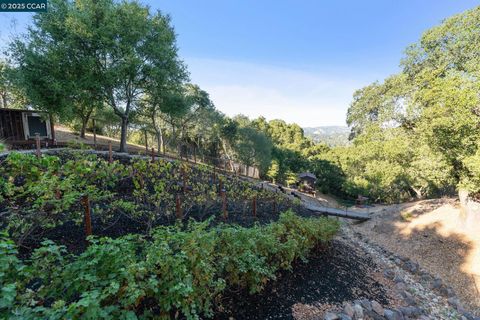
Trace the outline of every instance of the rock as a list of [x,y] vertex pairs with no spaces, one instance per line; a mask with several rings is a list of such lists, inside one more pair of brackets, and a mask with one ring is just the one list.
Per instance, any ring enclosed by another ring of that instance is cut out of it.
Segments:
[[373,311],[365,310],[364,311],[364,319],[367,320],[384,320],[386,319],[382,316],[384,315],[379,315],[372,310]]
[[410,272],[414,274],[416,274],[418,272],[419,266],[418,264],[412,261],[409,261],[405,263],[405,268]]
[[445,292],[446,290],[446,296],[450,298],[451,297],[455,297],[456,295],[456,294],[453,288],[449,286],[450,287],[446,287]]
[[443,284],[441,279],[437,278],[435,278],[432,283],[432,288],[435,289],[439,289],[442,285]]
[[360,304],[356,304],[353,306],[354,312],[354,317],[357,319],[362,319],[364,316],[363,309],[361,305]]
[[339,314],[339,319],[342,320],[352,320],[352,317],[342,313],[343,314]]
[[438,291],[441,296],[448,297],[448,291],[446,286],[442,284],[438,289]]
[[401,294],[406,304],[410,306],[416,306],[417,304],[416,300],[413,295],[409,292],[405,290]]
[[343,312],[350,317],[353,317],[355,312],[353,306],[349,303],[347,303],[344,305]]
[[404,282],[404,281],[403,277],[399,274],[396,274],[394,278],[393,279],[394,282],[397,283]]
[[323,320],[336,320],[340,319],[338,315],[335,313],[331,312],[327,312],[324,316]]
[[457,307],[460,303],[458,299],[459,298],[451,297],[447,299],[447,301],[452,307],[457,308]]
[[432,276],[426,272],[422,272],[421,275],[421,280],[428,283],[428,282],[432,282]]
[[413,317],[421,315],[423,312],[421,309],[413,306],[410,306],[406,307],[400,307],[399,309],[403,315],[409,317]]
[[407,288],[405,284],[406,283],[401,282],[400,283],[396,283],[395,286],[398,291],[402,292],[406,290]]
[[395,274],[394,270],[390,269],[386,269],[384,272],[384,276],[389,279],[394,279],[395,275]]
[[383,316],[384,314],[384,310],[382,306],[376,301],[373,300],[371,303],[372,310],[379,315]]
[[387,320],[404,320],[403,314],[401,312],[394,310],[385,309],[384,311],[384,315]]
[[475,319],[473,315],[470,313],[465,311],[464,313],[463,311],[462,317],[468,320],[473,320]]
[[457,304],[456,308],[457,312],[463,315],[468,314],[467,310],[463,307],[463,305],[459,303],[460,304]]
[[371,302],[367,299],[362,299],[361,301],[360,299],[360,304],[363,308],[363,309],[371,311],[372,310],[372,306]]

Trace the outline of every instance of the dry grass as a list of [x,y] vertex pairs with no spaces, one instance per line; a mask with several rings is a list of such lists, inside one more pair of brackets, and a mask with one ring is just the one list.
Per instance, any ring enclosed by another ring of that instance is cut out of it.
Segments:
[[[93,138],[93,134],[87,132],[85,138],[81,138],[77,133],[73,132],[70,128],[56,124],[55,129],[55,137],[58,142],[73,142],[82,143],[88,145],[93,145],[94,143]],[[97,135],[96,140],[97,138],[97,144],[102,145],[106,145],[111,141],[113,148],[118,148],[120,143],[118,139],[112,138],[105,136],[101,135]],[[137,144],[128,143],[128,148],[134,151],[138,151],[145,150],[145,147]]]

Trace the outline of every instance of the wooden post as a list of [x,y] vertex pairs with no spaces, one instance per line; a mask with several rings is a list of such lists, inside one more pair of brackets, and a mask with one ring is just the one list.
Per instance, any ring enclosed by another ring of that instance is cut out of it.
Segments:
[[222,203],[222,207],[223,217],[225,221],[226,221],[228,217],[227,208],[227,203],[226,194],[225,190],[222,189],[221,191]]
[[253,216],[256,217],[257,211],[257,201],[256,196],[254,196],[252,204],[253,210]]
[[223,183],[221,179],[219,179],[219,195],[221,195],[223,188]]
[[181,206],[181,202],[180,195],[178,194],[176,194],[176,218],[180,220],[184,219],[183,218],[183,214]]
[[35,133],[36,149],[36,154],[37,158],[40,158],[41,156],[41,144],[40,137],[39,133]]
[[96,129],[95,119],[93,117],[92,119],[93,131],[93,135],[94,149],[98,148],[97,147],[97,144]]
[[109,154],[109,163],[112,163],[113,161],[112,146],[112,142],[110,141],[108,142]]
[[91,213],[90,203],[89,200],[88,195],[83,195],[81,201],[84,207],[85,211],[84,222],[85,220],[85,234],[87,237],[91,235],[92,235]]
[[151,162],[153,163],[155,160],[155,154],[153,146],[151,149]]

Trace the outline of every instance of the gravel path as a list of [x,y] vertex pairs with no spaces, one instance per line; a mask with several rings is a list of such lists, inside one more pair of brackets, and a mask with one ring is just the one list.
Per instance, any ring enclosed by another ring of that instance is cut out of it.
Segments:
[[418,263],[429,272],[437,276],[454,289],[463,303],[471,310],[480,315],[480,223],[463,223],[461,210],[454,199],[435,199],[410,203],[400,208],[388,208],[377,214],[369,221],[361,224],[351,225],[354,230],[373,243],[379,244],[386,249]]

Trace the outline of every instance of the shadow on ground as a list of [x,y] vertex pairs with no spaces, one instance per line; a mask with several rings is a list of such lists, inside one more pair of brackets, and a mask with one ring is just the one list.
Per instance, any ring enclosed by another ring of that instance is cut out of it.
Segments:
[[455,291],[465,305],[476,314],[480,314],[480,296],[479,291],[480,279],[477,272],[480,262],[479,256],[480,246],[480,231],[476,229],[480,226],[480,220],[473,226],[469,216],[457,207],[453,201],[442,201],[437,199],[430,202],[423,202],[401,212],[386,212],[368,222],[354,226],[355,230],[359,232],[370,240],[393,252],[416,261],[431,274],[438,276],[448,285],[452,286]]

